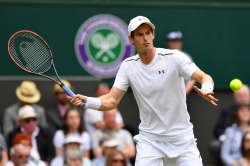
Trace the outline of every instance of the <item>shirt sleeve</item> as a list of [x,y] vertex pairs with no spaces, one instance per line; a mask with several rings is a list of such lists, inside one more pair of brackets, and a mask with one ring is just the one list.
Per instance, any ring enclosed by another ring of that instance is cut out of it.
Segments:
[[132,136],[128,131],[124,130],[123,129],[124,133],[124,141],[126,144],[126,145],[130,146],[134,145],[134,144]]
[[116,113],[116,122],[119,123],[124,123],[122,116],[119,110],[117,110]]
[[101,131],[97,131],[99,130],[95,131],[91,136],[92,142],[92,147],[95,148],[101,147],[100,143],[102,136],[102,135]]
[[174,57],[178,66],[178,71],[181,76],[184,77],[185,80],[189,80],[194,72],[198,70],[200,70],[196,64],[184,53],[180,51],[176,50],[175,50],[177,55],[175,56]]
[[225,134],[226,138],[222,144],[221,151],[221,157],[223,161],[226,165],[232,165],[232,164],[234,160],[232,155],[231,154],[232,148],[231,150],[232,142],[232,137],[234,136],[234,132],[231,128],[227,128]]
[[53,139],[53,143],[56,148],[62,148],[62,147],[64,140],[64,136],[63,131],[60,130],[56,132]]
[[87,132],[83,132],[81,135],[82,143],[82,147],[81,145],[82,150],[89,150],[91,145],[91,141],[90,136]]
[[116,76],[115,81],[113,87],[115,87],[124,91],[128,91],[127,90],[129,86],[129,81],[127,73],[127,65],[126,63],[128,62],[123,61],[122,64],[121,64]]

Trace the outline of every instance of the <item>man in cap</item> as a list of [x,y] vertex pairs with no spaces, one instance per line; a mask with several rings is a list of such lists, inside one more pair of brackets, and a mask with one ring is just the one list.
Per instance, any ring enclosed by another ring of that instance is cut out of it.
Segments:
[[38,125],[37,120],[37,115],[33,107],[29,105],[23,105],[19,110],[17,118],[18,119],[19,125],[14,129],[10,132],[7,138],[7,144],[10,149],[11,145],[13,139],[17,134],[24,133],[30,136],[31,138],[32,143],[31,154],[32,158],[36,160],[40,160],[40,159],[46,162],[50,161],[50,160],[53,156],[54,152],[54,148],[52,142],[52,136],[47,129],[42,127]]
[[141,122],[139,126],[139,134],[134,138],[137,142],[137,152],[135,166],[157,166],[161,165],[182,166],[201,166],[202,162],[199,151],[196,145],[193,130],[193,126],[190,120],[186,105],[186,95],[185,91],[184,78],[191,78],[202,84],[200,88],[194,87],[198,94],[211,104],[217,106],[217,100],[213,95],[214,83],[212,78],[201,70],[185,55],[180,50],[172,50],[159,48],[155,48],[153,44],[155,30],[155,26],[151,23],[149,19],[143,16],[138,16],[130,20],[128,27],[129,40],[135,47],[137,54],[124,60],[119,69],[113,86],[109,93],[103,96],[96,98],[86,96],[78,94],[72,97],[68,97],[73,104],[80,106],[84,103],[86,108],[93,108],[102,111],[109,110],[116,108],[129,87],[131,87],[139,108]]
[[[170,32],[165,35],[166,43],[166,48],[171,49],[176,49],[182,51],[184,53],[182,49],[183,49],[183,33],[180,31],[173,31],[171,32]],[[193,80],[186,80],[185,83],[186,92],[187,94],[191,92],[194,85],[195,85],[195,81]],[[189,54],[185,53],[190,59],[191,60],[192,60],[191,56]]]
[[7,136],[9,132],[13,130],[18,124],[17,120],[18,110],[24,105],[31,105],[34,109],[37,115],[38,122],[40,126],[44,127],[48,127],[46,125],[46,120],[45,111],[43,107],[37,104],[40,101],[41,95],[40,91],[37,88],[36,84],[32,81],[23,81],[16,89],[16,96],[18,100],[18,102],[12,105],[5,109],[4,113],[3,122],[3,131],[5,136]]
[[[55,102],[53,102],[53,106],[46,112],[49,129],[54,133],[57,130],[62,129],[63,125],[63,118],[67,110],[69,109],[70,105],[69,101],[67,100],[67,96],[65,92],[63,90],[58,84],[54,84],[53,89],[53,91]],[[72,86],[70,82],[66,80],[62,80],[63,83],[70,88],[72,88]]]
[[[53,159],[50,164],[52,166],[61,166],[65,164],[67,165],[67,162],[69,162],[70,158],[75,158],[72,156],[75,156],[80,162],[81,160],[82,165],[86,166],[90,166],[91,165],[91,161],[90,163],[89,159],[82,157],[84,156],[83,153],[80,148],[82,142],[80,136],[76,134],[69,134],[65,137],[64,141],[63,150],[63,154],[62,156],[58,156]],[[73,155],[72,153],[74,153],[73,151],[77,152],[77,153]],[[81,154],[80,156],[76,154]]]
[[113,150],[117,149],[118,143],[119,142],[115,139],[104,139],[103,141],[102,139],[101,147],[102,145],[103,152],[102,156],[100,156],[94,159],[92,163],[93,165],[94,166],[105,166],[106,161],[107,157]]

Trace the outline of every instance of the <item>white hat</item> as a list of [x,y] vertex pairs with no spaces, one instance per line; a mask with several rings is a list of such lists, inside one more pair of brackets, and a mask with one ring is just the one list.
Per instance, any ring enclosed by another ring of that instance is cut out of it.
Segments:
[[36,118],[37,116],[35,112],[33,107],[29,105],[25,105],[19,109],[18,116],[18,120],[21,120],[29,118]]
[[19,100],[26,103],[32,103],[30,104],[36,103],[40,100],[41,96],[41,94],[39,90],[37,88],[36,84],[32,81],[23,81],[20,86],[19,85],[16,89],[16,95]]
[[81,144],[81,139],[79,135],[75,134],[68,134],[64,140],[64,146],[66,144],[73,143],[77,143]]
[[181,31],[175,31],[167,33],[165,37],[166,37],[166,40],[181,40],[183,37],[183,35]]
[[140,25],[144,23],[149,25],[153,30],[154,32],[155,28],[155,25],[152,23],[151,22],[147,17],[141,16],[137,16],[130,20],[130,22],[128,26],[128,32],[130,37],[131,33],[131,32],[138,28]]
[[119,146],[118,145],[118,141],[115,139],[108,139],[104,141],[102,145],[104,147],[109,147],[110,148]]

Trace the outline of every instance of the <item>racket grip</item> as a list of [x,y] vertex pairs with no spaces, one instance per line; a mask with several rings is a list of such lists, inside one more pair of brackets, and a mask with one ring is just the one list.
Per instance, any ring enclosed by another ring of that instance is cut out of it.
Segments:
[[64,85],[62,87],[65,93],[69,96],[74,96],[75,94],[68,86]]

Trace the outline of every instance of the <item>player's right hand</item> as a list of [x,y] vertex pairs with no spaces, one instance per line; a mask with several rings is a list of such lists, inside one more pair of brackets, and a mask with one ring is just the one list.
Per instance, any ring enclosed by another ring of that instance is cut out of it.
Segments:
[[88,97],[83,95],[77,94],[73,96],[68,96],[68,100],[74,105],[79,107],[84,105],[86,102],[86,98]]
[[208,92],[204,91],[201,89],[200,89],[196,86],[194,86],[193,89],[202,97],[207,101],[214,106],[218,106],[218,102],[219,100],[218,99],[214,97],[214,93],[212,92]]

